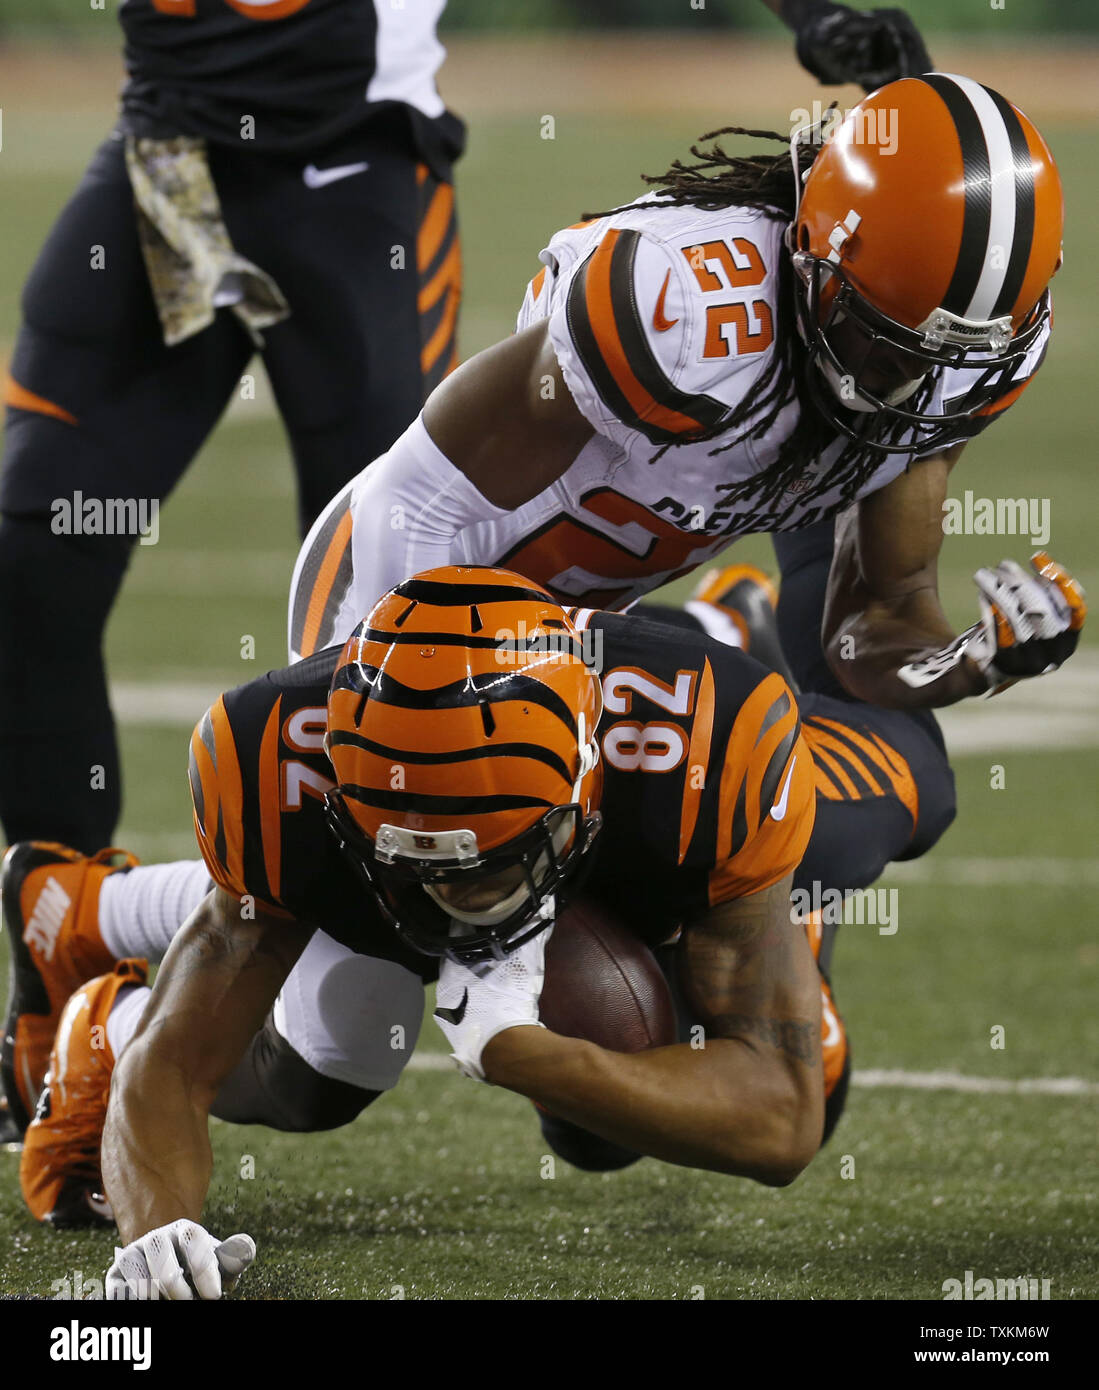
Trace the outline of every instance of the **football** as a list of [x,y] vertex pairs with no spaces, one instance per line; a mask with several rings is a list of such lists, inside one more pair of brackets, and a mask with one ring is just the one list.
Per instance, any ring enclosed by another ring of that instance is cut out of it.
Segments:
[[676,1042],[675,1012],[670,990],[652,952],[595,902],[581,897],[560,913],[547,946],[545,981],[540,1003],[540,1017],[547,1028],[562,1035],[582,1038],[613,1051],[635,1052]]

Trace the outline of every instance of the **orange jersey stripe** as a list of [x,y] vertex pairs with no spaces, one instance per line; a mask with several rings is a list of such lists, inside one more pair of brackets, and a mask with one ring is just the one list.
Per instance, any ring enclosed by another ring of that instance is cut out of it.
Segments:
[[461,255],[460,244],[456,239],[442,263],[430,280],[420,289],[418,297],[418,312],[422,314],[431,309],[451,283],[461,285]]
[[202,821],[198,822],[198,807],[196,801],[196,825],[202,832],[200,839],[204,838],[212,849],[216,841],[219,807],[217,781],[212,755],[201,735],[202,721],[192,733],[191,750],[199,778],[199,787],[202,805]]
[[222,809],[222,830],[226,846],[225,867],[232,881],[244,885],[243,844],[243,794],[241,773],[232,731],[224,704],[224,697],[220,696],[210,712],[215,743],[216,776]]
[[[836,759],[840,760],[853,770],[870,788],[870,795],[884,795],[890,780],[875,763],[873,769],[867,765],[860,753],[853,750],[846,742],[823,730],[817,728],[812,730],[817,737],[809,739],[814,749],[825,749]],[[861,800],[866,793],[856,791],[856,796]]]
[[282,697],[280,696],[268,716],[261,742],[259,760],[258,790],[261,821],[261,835],[266,879],[272,896],[278,898],[281,892],[281,830],[279,768],[279,734]]
[[826,767],[834,783],[839,786],[848,799],[859,800],[860,796],[855,785],[842,767],[837,764],[833,755],[823,746],[821,739],[812,739],[811,745],[814,758],[820,766]]
[[629,362],[615,323],[610,276],[613,251],[620,232],[612,229],[607,234],[588,262],[585,275],[585,300],[592,329],[600,355],[629,404],[641,419],[671,433],[695,433],[701,428],[700,421],[663,406],[649,393],[635,375]]
[[715,702],[713,672],[707,656],[700,679],[691,732],[681,815],[678,861],[682,865],[693,836],[700,808],[709,762]]
[[311,594],[302,638],[301,655],[305,657],[313,654],[326,607],[346,549],[350,543],[352,528],[350,505],[340,520],[327,549]]
[[458,287],[452,284],[447,304],[440,322],[432,335],[423,346],[421,353],[421,369],[425,374],[430,371],[451,342],[455,327],[460,301],[460,295]]
[[417,263],[421,270],[426,269],[441,247],[452,216],[454,201],[454,191],[452,185],[442,182],[435,191],[419,229],[417,237]]
[[798,736],[784,770],[789,778],[783,816],[776,821],[769,813],[762,816],[756,832],[749,836],[735,855],[718,863],[707,879],[710,905],[762,891],[776,883],[796,868],[806,851],[814,824],[816,805],[813,759],[803,735]]
[[[789,711],[774,724],[760,739],[753,752],[747,775],[745,810],[749,836],[753,834],[760,824],[761,816],[767,814],[771,807],[760,807],[761,786],[772,756],[797,723],[799,717],[796,705],[791,699]],[[778,787],[782,787],[782,777],[786,772],[790,761],[789,756],[782,767]]]
[[1033,377],[1029,377],[1001,397],[975,412],[978,417],[987,417],[994,416],[1006,409],[1016,401],[1030,383]]
[[724,756],[719,794],[717,856],[718,863],[728,859],[731,853],[733,820],[740,787],[747,774],[752,752],[758,738],[760,726],[771,707],[788,689],[778,673],[771,673],[751,693],[737,714]]
[[854,743],[887,777],[895,794],[908,811],[915,823],[918,818],[918,788],[908,764],[895,749],[891,749],[875,734],[873,740],[867,738],[859,732],[832,720],[821,718],[819,722],[837,730]]
[[77,417],[55,403],[26,389],[8,374],[5,381],[3,397],[5,404],[15,408],[48,416],[74,426],[79,423]]

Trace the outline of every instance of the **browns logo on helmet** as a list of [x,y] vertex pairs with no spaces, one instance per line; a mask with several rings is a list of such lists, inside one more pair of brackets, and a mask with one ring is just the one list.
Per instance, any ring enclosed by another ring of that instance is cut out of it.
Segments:
[[[816,406],[843,434],[859,437],[854,412],[886,412],[925,431],[920,447],[931,447],[992,400],[1040,334],[1050,313],[1047,284],[1060,264],[1064,202],[1057,168],[1048,147],[1027,117],[999,94],[966,77],[931,72],[887,85],[852,108],[810,167],[790,233],[798,294],[798,321],[818,369],[808,375]],[[920,390],[936,367],[974,367],[973,387],[938,414],[920,410]],[[911,442],[882,447],[911,452]]]
[[595,734],[601,711],[600,680],[584,659],[581,639],[562,609],[545,590],[506,570],[447,566],[417,575],[385,595],[346,642],[329,694],[327,746],[338,786],[327,798],[330,824],[392,927],[419,951],[469,961],[500,957],[548,925],[576,880],[599,826],[601,778]]

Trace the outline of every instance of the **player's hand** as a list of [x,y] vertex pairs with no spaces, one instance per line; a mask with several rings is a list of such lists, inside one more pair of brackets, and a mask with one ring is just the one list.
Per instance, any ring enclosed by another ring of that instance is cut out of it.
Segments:
[[861,11],[825,0],[786,0],[782,13],[795,32],[797,57],[803,66],[825,85],[855,82],[870,92],[892,81],[934,70],[932,61],[911,18],[902,9],[886,8]]
[[990,693],[996,693],[1019,680],[1055,671],[1074,651],[1087,614],[1083,590],[1070,574],[1044,552],[1035,553],[1030,562],[1032,574],[1012,560],[1005,560],[994,569],[982,568],[974,577],[980,593],[981,619],[964,654],[977,665],[985,677]]
[[552,930],[550,925],[502,960],[470,967],[447,960],[442,965],[437,986],[435,1019],[452,1050],[452,1055],[462,1073],[485,1081],[481,1058],[484,1047],[498,1033],[515,1026],[544,1026],[539,1019],[539,1001],[544,982],[546,945]]
[[105,1297],[109,1300],[147,1300],[163,1298],[171,1300],[216,1300],[234,1288],[241,1274],[255,1259],[256,1247],[251,1237],[241,1232],[221,1242],[195,1222],[181,1219],[147,1233],[122,1249],[116,1248],[114,1262],[108,1270],[105,1283]]

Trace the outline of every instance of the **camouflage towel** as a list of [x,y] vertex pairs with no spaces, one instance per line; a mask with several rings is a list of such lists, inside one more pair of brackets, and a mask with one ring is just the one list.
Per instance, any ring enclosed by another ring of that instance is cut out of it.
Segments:
[[286,318],[291,310],[274,280],[232,248],[206,158],[205,141],[180,136],[169,140],[128,138],[126,143],[126,163],[136,203],[139,237],[166,344],[170,347],[201,331],[213,321],[217,308],[228,307],[243,322],[257,346],[263,346],[259,331]]

